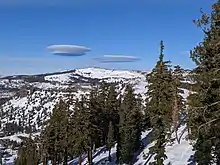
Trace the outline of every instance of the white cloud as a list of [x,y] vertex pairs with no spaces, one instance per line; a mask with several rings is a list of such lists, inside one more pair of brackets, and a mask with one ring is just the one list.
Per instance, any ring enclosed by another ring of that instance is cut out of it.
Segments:
[[140,60],[140,58],[133,56],[116,55],[104,55],[103,57],[93,58],[96,60],[102,63],[106,63],[117,62],[134,62]]
[[91,49],[84,46],[74,45],[51,45],[46,48],[51,52],[52,52],[52,54],[62,55],[71,56],[83,55],[87,53],[85,52],[91,51]]

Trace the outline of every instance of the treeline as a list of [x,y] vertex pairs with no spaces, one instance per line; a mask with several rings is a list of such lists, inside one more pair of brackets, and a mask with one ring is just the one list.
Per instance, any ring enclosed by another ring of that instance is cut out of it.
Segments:
[[[118,93],[115,84],[110,84],[102,83],[101,87],[94,87],[88,96],[83,95],[75,100],[68,99],[68,101],[60,100],[58,104],[54,108],[51,117],[45,127],[41,134],[37,157],[38,161],[32,161],[37,163],[42,162],[46,165],[50,160],[53,165],[62,163],[67,165],[67,162],[75,157],[79,157],[79,164],[82,164],[82,156],[87,155],[88,160],[88,164],[92,164],[92,155],[95,149],[106,145],[106,146],[109,151],[109,161],[111,161],[111,149],[117,142],[117,162],[132,164],[133,154],[134,152],[139,150],[141,146],[141,132],[148,127],[148,123],[144,124],[145,116],[140,106],[142,103],[141,97],[135,94],[133,88],[129,85],[126,86],[123,95]],[[19,158],[17,164],[21,161],[24,161],[22,157],[26,155],[22,153],[28,150],[21,149]],[[35,159],[37,158],[31,157]]]
[[[22,145],[17,163],[28,162],[30,158],[36,165],[41,162],[45,165],[50,161],[53,165],[62,164],[66,165],[69,160],[78,157],[78,163],[82,164],[83,157],[86,156],[89,165],[93,165],[93,153],[98,147],[106,146],[109,151],[109,161],[114,161],[111,158],[111,149],[117,144],[117,150],[116,154],[117,160],[116,164],[133,164],[134,153],[142,148],[141,137],[142,130],[151,129],[151,140],[154,144],[149,151],[149,155],[154,155],[154,162],[151,162],[152,165],[164,165],[164,161],[167,157],[165,151],[166,144],[175,140],[179,143],[181,142],[176,131],[183,122],[188,126],[189,137],[193,142],[195,162],[200,165],[220,164],[220,53],[220,0],[218,0],[213,6],[212,12],[210,16],[203,14],[201,20],[194,21],[203,31],[205,36],[203,41],[191,51],[191,57],[196,66],[191,72],[187,73],[179,66],[171,66],[171,62],[164,60],[164,45],[161,40],[159,58],[151,73],[147,74],[146,100],[142,100],[142,96],[135,94],[133,86],[127,85],[123,93],[119,93],[116,84],[109,84],[103,83],[99,86],[93,88],[88,96],[83,95],[75,100],[70,99],[67,101],[60,99],[60,101],[53,110],[51,117],[46,124],[37,145],[29,140]],[[190,91],[186,100],[183,96],[184,90]],[[172,138],[174,134],[176,139]],[[38,152],[32,152],[36,150],[36,147]],[[25,165],[29,163],[22,163]]]
[[[66,100],[60,99],[59,103],[53,109],[51,117],[47,122],[39,140],[37,158],[36,164],[42,161],[44,165],[51,161],[52,165],[62,164],[67,165],[69,160],[78,157],[78,164],[82,164],[83,157],[86,155],[89,165],[93,164],[93,154],[96,149],[104,146],[108,149],[109,155],[108,161],[113,161],[111,157],[111,150],[117,143],[116,164],[128,164],[132,165],[134,160],[134,153],[138,151],[142,148],[141,136],[142,132],[148,129],[152,129],[152,134],[151,141],[158,141],[150,150],[150,154],[157,154],[155,161],[162,162],[165,157],[165,144],[169,141],[173,140],[170,135],[177,130],[180,123],[181,114],[184,110],[184,101],[181,95],[184,82],[183,70],[179,66],[171,67],[167,62],[163,60],[163,44],[161,41],[161,54],[156,66],[151,73],[147,75],[148,85],[147,87],[146,100],[143,100],[141,95],[136,93],[131,85],[125,85],[122,91],[117,89],[118,85],[113,83],[111,84],[103,83],[99,86],[93,88],[88,95],[82,95],[78,98],[74,100],[71,96]],[[27,150],[21,149],[19,158],[17,162],[24,161],[22,157]],[[30,159],[30,154],[27,153],[27,160]],[[36,146],[28,145],[34,147],[33,151]],[[31,158],[36,159],[36,157]]]

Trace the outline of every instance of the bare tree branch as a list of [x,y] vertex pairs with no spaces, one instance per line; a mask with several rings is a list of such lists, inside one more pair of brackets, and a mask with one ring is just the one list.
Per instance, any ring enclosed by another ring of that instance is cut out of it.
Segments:
[[199,133],[201,128],[206,125],[214,122],[220,120],[220,118],[216,118],[218,119],[214,119],[207,122],[203,124],[198,127],[198,133]]

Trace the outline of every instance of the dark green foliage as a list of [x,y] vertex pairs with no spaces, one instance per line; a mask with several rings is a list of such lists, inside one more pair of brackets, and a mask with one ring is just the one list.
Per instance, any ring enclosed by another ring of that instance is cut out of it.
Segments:
[[20,156],[18,158],[15,162],[15,164],[18,165],[27,165],[27,163],[25,151],[23,148],[21,148],[18,155]]
[[211,150],[212,145],[212,141],[208,139],[208,140],[202,136],[200,135],[197,140],[196,144],[194,145],[194,149],[196,152],[195,157],[195,161],[202,165],[209,165],[213,164],[211,160],[213,159],[212,155],[211,154],[212,148]]
[[146,130],[151,128],[151,125],[149,112],[147,108],[148,107],[146,107],[143,105],[144,101],[142,98],[141,94],[138,94],[137,97],[137,108],[138,106],[143,113],[142,116],[143,116],[142,119],[142,126],[143,130]]
[[80,101],[78,100],[76,100],[73,117],[72,115],[70,122],[71,122],[72,128],[70,131],[71,133],[69,137],[70,139],[71,144],[70,146],[73,150],[73,154],[79,156],[84,152],[85,152],[88,150],[89,144],[89,130],[87,129],[88,121],[87,116],[86,118],[87,110],[84,97],[82,97]]
[[114,137],[113,135],[114,140],[116,140],[118,136],[119,130],[118,126],[119,122],[119,111],[120,103],[118,99],[117,100],[118,94],[116,91],[116,87],[115,84],[111,84],[109,88],[106,102],[106,109],[108,113],[108,122],[112,122],[113,127],[114,131]]
[[99,125],[102,130],[102,136],[101,143],[102,145],[106,144],[107,140],[108,131],[109,117],[109,113],[107,109],[107,101],[108,93],[109,85],[107,83],[103,82],[102,82],[98,90],[97,100],[98,104],[97,103],[99,111],[101,115],[100,118],[101,122],[100,120],[100,125]]
[[196,66],[191,73],[191,78],[194,83],[191,87],[192,92],[188,98],[189,108],[189,124],[190,128],[191,138],[197,139],[195,146],[194,144],[195,156],[196,162],[200,165],[204,165],[211,164],[213,161],[220,164],[220,150],[219,145],[220,133],[220,53],[220,43],[219,45],[220,37],[220,1],[218,0],[213,6],[211,15],[209,16],[206,14],[202,13],[202,18],[194,22],[203,30],[205,36],[203,41],[191,51],[191,59],[195,62]]
[[68,144],[67,143],[66,129],[68,124],[67,104],[64,101],[60,100],[60,102],[56,105],[55,106],[53,110],[52,115],[45,130],[44,130],[42,134],[43,136],[43,147],[45,154],[52,158],[52,164],[56,164],[58,162],[62,162],[64,157],[65,149],[65,148]]
[[30,136],[29,138],[24,141],[19,151],[18,155],[18,159],[16,161],[16,165],[38,165],[39,162],[38,161],[39,157],[36,144],[34,142],[31,138]]
[[94,88],[90,93],[88,103],[88,110],[86,114],[88,117],[88,122],[89,124],[87,129],[90,130],[90,135],[89,135],[91,139],[91,148],[94,144],[95,145],[99,147],[101,144],[100,142],[102,138],[102,134],[100,126],[101,119],[102,115],[100,109],[99,104],[97,100],[98,94],[97,88]]
[[177,136],[177,132],[178,128],[181,123],[186,122],[181,120],[185,118],[186,112],[185,101],[182,95],[183,93],[184,95],[184,90],[183,90],[186,86],[184,80],[184,70],[178,65],[176,66],[174,66],[174,70],[172,72],[173,84],[172,82],[173,88],[173,108],[172,115],[173,129],[172,133],[174,130],[176,134],[176,138],[178,142],[179,143],[180,143],[180,139]]
[[101,120],[101,115],[99,109],[97,105],[97,99],[96,101],[97,96],[97,92],[96,88],[90,92],[88,103],[88,107],[87,110],[84,115],[86,116],[86,121],[85,119],[86,127],[87,131],[88,129],[88,163],[91,164],[92,164],[92,150],[93,146],[97,144],[100,145],[101,135],[101,129],[99,128],[99,124]]
[[111,149],[114,145],[114,129],[111,121],[110,120],[108,133],[107,146],[106,144],[108,151],[109,149],[109,161],[111,161]]
[[135,96],[133,88],[129,85],[127,85],[123,97],[120,114],[120,120],[119,135],[120,133],[117,150],[120,164],[121,163],[132,164],[132,161],[134,153],[140,149],[141,145],[141,141],[142,121],[142,114],[140,108],[141,107],[138,107],[139,103]]
[[163,165],[163,161],[166,159],[165,150],[165,146],[167,139],[169,136],[171,132],[170,132],[172,121],[173,99],[173,80],[171,71],[169,63],[171,62],[167,61],[163,61],[164,56],[163,52],[164,46],[162,40],[161,42],[161,51],[160,55],[159,60],[156,65],[153,69],[151,73],[147,75],[148,85],[148,87],[146,105],[149,117],[150,115],[151,124],[153,128],[153,134],[152,141],[156,141],[156,144],[152,147],[150,149],[150,153],[152,154],[156,154],[155,159],[156,164],[161,165]]
[[[45,165],[48,160],[51,160],[53,165],[60,163],[66,164],[69,157],[75,156],[79,156],[80,159],[83,153],[88,153],[88,163],[92,165],[92,151],[94,148],[100,147],[107,144],[108,141],[109,146],[112,146],[114,141],[118,139],[119,108],[120,104],[120,100],[116,99],[118,95],[116,91],[115,84],[110,84],[102,83],[101,87],[93,87],[93,88],[88,96],[82,96],[81,99],[76,99],[75,103],[73,104],[72,94],[67,103],[61,100],[54,108],[51,117],[46,124],[46,127],[43,131],[41,135],[41,160]],[[73,105],[73,113],[69,109],[69,105]],[[111,125],[109,130],[109,123],[111,120]],[[79,165],[83,162],[79,161]]]

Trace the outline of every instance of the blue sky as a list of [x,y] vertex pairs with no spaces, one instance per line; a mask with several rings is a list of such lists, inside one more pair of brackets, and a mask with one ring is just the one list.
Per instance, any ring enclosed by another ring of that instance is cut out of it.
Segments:
[[[215,0],[121,0],[113,0],[109,1],[97,0],[28,0],[0,0],[0,58],[1,62],[0,69],[0,75],[13,74],[32,74],[46,72],[50,72],[92,66],[96,66],[108,68],[150,70],[155,64],[159,55],[159,43],[161,39],[164,40],[165,48],[165,58],[170,60],[175,64],[179,64],[185,68],[192,68],[193,64],[191,61],[187,52],[195,46],[203,37],[201,30],[196,27],[192,21],[200,16],[199,8],[203,8],[205,12],[210,12],[211,5]],[[93,49],[84,56],[70,57],[63,57],[53,55],[45,48],[52,44],[65,44],[82,45]],[[101,64],[91,59],[102,56],[107,54],[116,54],[134,56],[141,58],[141,60],[133,63],[113,63]]]

